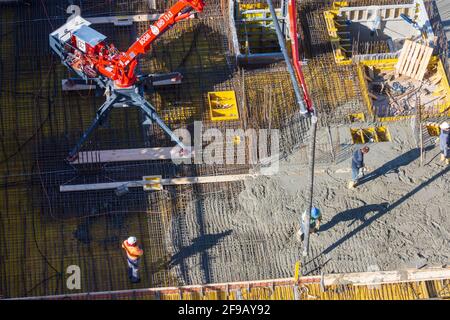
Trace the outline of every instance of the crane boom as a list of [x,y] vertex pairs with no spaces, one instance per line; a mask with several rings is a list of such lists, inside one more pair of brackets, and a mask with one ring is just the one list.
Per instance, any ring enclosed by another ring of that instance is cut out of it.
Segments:
[[[180,0],[168,10],[141,36],[134,42],[126,52],[121,54],[119,64],[121,68],[125,68],[130,67],[126,75],[127,80],[133,80],[134,72],[136,65],[136,58],[140,55],[146,53],[149,49],[152,42],[153,42],[177,22],[187,18],[191,15],[191,11],[194,10],[198,12],[202,12],[204,4],[202,0]],[[129,84],[124,81],[126,83],[122,83],[118,86],[126,86]]]
[[161,16],[149,29],[130,46],[125,55],[126,59],[121,60],[126,66],[132,58],[133,59],[139,55],[147,52],[152,42],[154,41],[163,33],[174,24],[179,21],[189,17],[192,10],[199,12],[203,11],[203,2],[200,0],[181,0],[163,14]]
[[118,106],[131,106],[140,107],[146,118],[144,125],[155,123],[170,136],[171,140],[177,142],[183,153],[187,148],[180,139],[164,122],[158,115],[155,108],[143,97],[143,79],[151,79],[152,86],[161,81],[171,84],[177,82],[181,76],[172,74],[164,75],[136,75],[137,58],[149,50],[151,44],[176,23],[191,16],[193,11],[202,12],[204,5],[203,0],[179,0],[172,7],[159,17],[157,21],[151,25],[149,29],[134,42],[126,52],[121,52],[112,44],[106,44],[106,37],[89,26],[92,24],[78,15],[70,19],[62,26],[50,34],[49,41],[51,48],[61,59],[62,63],[84,80],[96,82],[101,88],[105,89],[106,101],[98,110],[94,119],[91,124],[82,136],[75,147],[70,151],[68,160],[73,161],[77,156],[78,152],[91,133],[104,121],[113,107]]
[[57,53],[61,56],[66,65],[72,69],[85,79],[96,78],[99,74],[113,81],[116,86],[120,88],[127,88],[133,86],[136,82],[137,78],[135,72],[139,55],[146,53],[149,49],[152,43],[177,22],[190,17],[193,11],[202,12],[204,5],[203,0],[180,0],[168,10],[141,36],[134,42],[126,52],[119,52],[113,44],[106,44],[105,40],[105,36],[90,27],[90,23],[80,17],[66,24],[51,34],[50,43],[54,43],[53,47]]

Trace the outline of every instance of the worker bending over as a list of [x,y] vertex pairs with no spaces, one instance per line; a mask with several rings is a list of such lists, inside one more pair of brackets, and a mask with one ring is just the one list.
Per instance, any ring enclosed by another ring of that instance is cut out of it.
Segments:
[[368,149],[370,148],[366,146],[362,148],[357,150],[353,153],[352,160],[352,180],[349,182],[348,187],[350,189],[355,189],[356,186],[360,178],[363,176],[365,167],[364,160],[364,155],[368,153],[370,149]]
[[[322,219],[322,217],[321,213],[319,209],[315,207],[312,207],[310,215],[310,227],[309,232],[310,234],[315,233],[319,230]],[[302,219],[300,228],[298,232],[297,233],[297,240],[299,241],[303,241],[304,237],[305,231],[306,214],[307,210],[305,210],[302,215]]]
[[130,278],[131,282],[136,283],[141,282],[138,274],[139,264],[140,257],[143,255],[143,250],[138,247],[136,237],[131,236],[122,243],[122,247],[125,251],[127,256],[128,270],[128,277]]
[[445,161],[446,164],[450,164],[450,126],[448,122],[445,122],[440,125],[441,132],[439,138],[441,154],[441,161]]

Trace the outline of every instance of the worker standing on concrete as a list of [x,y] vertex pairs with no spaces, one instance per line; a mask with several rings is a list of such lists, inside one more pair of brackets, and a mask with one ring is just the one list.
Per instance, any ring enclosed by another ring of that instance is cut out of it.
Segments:
[[353,153],[352,160],[352,180],[349,182],[348,187],[350,189],[355,189],[356,186],[361,176],[362,177],[363,176],[365,167],[364,160],[364,155],[368,153],[370,149],[368,149],[370,148],[366,146],[362,148],[357,150]]
[[[315,207],[312,207],[310,215],[310,234],[315,233],[319,230],[322,219],[322,217],[321,213],[319,209]],[[305,231],[306,211],[304,211],[302,215],[302,219],[300,228],[298,232],[297,233],[297,238],[298,242],[303,241]]]
[[445,122],[440,125],[441,132],[440,133],[439,139],[440,145],[440,149],[442,153],[441,156],[441,161],[445,161],[447,163],[445,164],[450,164],[450,126],[448,122]]
[[132,283],[137,283],[141,281],[138,274],[139,264],[140,257],[143,255],[143,250],[138,247],[136,237],[131,236],[122,243],[122,247],[125,251],[127,256],[128,270],[128,275]]

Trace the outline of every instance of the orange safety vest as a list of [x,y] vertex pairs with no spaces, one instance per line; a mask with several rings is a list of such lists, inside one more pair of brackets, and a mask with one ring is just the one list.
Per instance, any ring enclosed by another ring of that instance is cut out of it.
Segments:
[[126,240],[122,243],[122,247],[125,251],[129,259],[134,260],[135,260],[139,259],[142,254],[143,256],[143,250],[141,249],[136,245],[132,246],[128,244],[127,240]]

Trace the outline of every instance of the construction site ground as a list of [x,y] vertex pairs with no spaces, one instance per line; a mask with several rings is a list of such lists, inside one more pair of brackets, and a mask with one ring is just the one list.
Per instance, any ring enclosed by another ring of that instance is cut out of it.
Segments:
[[[280,130],[281,159],[278,172],[271,176],[258,175],[259,167],[247,165],[175,165],[169,161],[144,161],[81,166],[67,165],[65,157],[94,116],[105,97],[94,92],[61,92],[61,81],[70,75],[48,48],[48,34],[66,21],[65,2],[32,2],[23,8],[7,4],[0,9],[0,195],[0,297],[23,297],[199,284],[284,278],[293,276],[295,263],[301,259],[302,245],[296,239],[301,214],[306,207],[308,121],[298,115],[298,109],[285,65],[277,64],[258,70],[239,70],[229,53],[227,27],[221,1],[211,1],[203,17],[182,22],[157,41],[148,56],[139,61],[142,72],[181,71],[184,77],[182,85],[145,95],[155,106],[162,119],[172,128],[191,127],[194,121],[203,121],[204,127],[235,128],[272,128]],[[373,143],[365,161],[370,170],[363,184],[354,191],[347,189],[352,151],[359,146],[352,144],[351,129],[380,123],[349,123],[348,114],[364,112],[369,120],[358,83],[355,67],[335,65],[323,18],[323,8],[299,15],[316,42],[310,44],[314,57],[304,65],[305,77],[317,109],[330,117],[322,117],[318,133],[314,204],[324,212],[320,233],[311,235],[309,258],[301,265],[304,275],[373,271],[448,264],[450,255],[450,228],[449,211],[450,167],[439,161],[435,138],[424,136],[425,155],[421,166],[418,136],[413,135],[414,118],[386,125],[392,138],[390,142]],[[172,142],[156,127],[142,127],[142,114],[127,108],[115,111],[84,147],[83,151],[172,146]],[[146,192],[136,187],[120,198],[111,190],[60,193],[60,185],[138,180],[147,175],[160,175],[164,178],[242,174],[251,172],[255,177],[242,181],[196,185],[171,186],[160,192]],[[209,118],[207,91],[235,90],[239,109],[239,120],[213,123]],[[119,244],[130,235],[136,235],[143,249],[140,284],[131,284],[126,274],[126,261]],[[83,12],[86,16],[113,15],[148,12],[144,1],[117,1],[106,14],[101,1],[84,1]],[[149,26],[140,22],[123,28],[103,23],[95,26],[122,50]],[[68,290],[66,269],[72,265],[80,266],[81,290]],[[330,144],[326,123],[330,125],[332,140]],[[158,2],[157,13],[166,8]],[[379,0],[357,0],[369,4]]]

